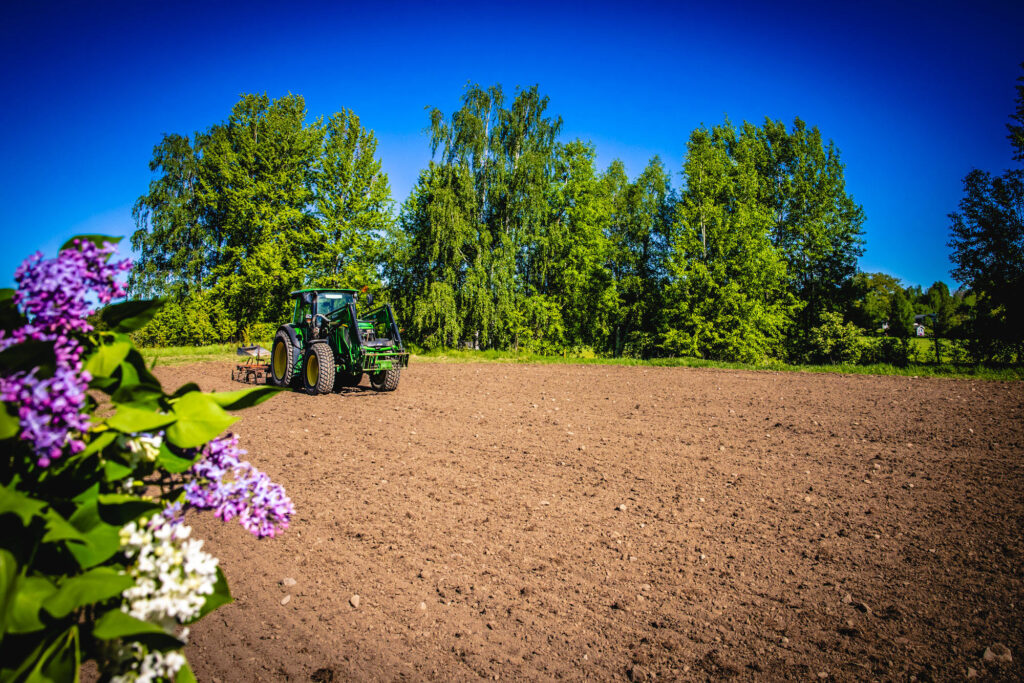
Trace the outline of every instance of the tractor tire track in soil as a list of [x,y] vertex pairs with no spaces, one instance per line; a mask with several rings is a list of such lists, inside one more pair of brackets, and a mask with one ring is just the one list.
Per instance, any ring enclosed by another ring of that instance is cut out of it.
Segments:
[[[412,363],[396,393],[373,393],[366,384],[322,397],[287,392],[245,412],[234,428],[253,463],[285,487],[298,510],[288,533],[256,543],[239,525],[196,514],[188,518],[211,552],[220,558],[236,600],[193,627],[188,656],[201,681],[586,678],[907,680],[963,678],[971,669],[983,678],[1012,680],[1024,677],[1024,563],[1024,387],[1023,383],[649,367]],[[168,388],[196,380],[204,390],[234,390],[229,363],[156,368]],[[1008,646],[1013,662],[985,661],[984,652],[997,643]]]

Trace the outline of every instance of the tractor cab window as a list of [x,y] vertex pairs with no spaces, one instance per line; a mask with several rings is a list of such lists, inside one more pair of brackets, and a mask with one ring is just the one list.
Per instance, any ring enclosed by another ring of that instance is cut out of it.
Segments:
[[345,308],[354,301],[352,293],[332,292],[319,293],[317,301],[317,313],[329,316],[337,310]]
[[306,321],[312,314],[312,300],[313,298],[311,293],[302,293],[296,297],[296,305],[293,320],[293,324],[300,324]]

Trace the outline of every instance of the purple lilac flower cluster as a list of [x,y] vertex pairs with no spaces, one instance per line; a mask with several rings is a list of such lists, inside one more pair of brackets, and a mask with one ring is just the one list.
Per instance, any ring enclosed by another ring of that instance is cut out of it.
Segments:
[[116,248],[112,243],[106,243],[101,247],[87,240],[74,239],[72,248],[61,251],[56,259],[44,259],[40,252],[31,256],[15,271],[15,279],[19,286],[14,298],[29,318],[35,330],[57,334],[66,334],[72,331],[89,332],[92,328],[85,319],[94,310],[89,296],[94,295],[100,304],[107,304],[114,298],[124,296],[124,285],[116,279],[119,274],[131,268],[130,260],[107,263]]
[[81,369],[82,346],[71,334],[90,332],[93,328],[85,319],[92,311],[91,296],[102,305],[124,294],[123,284],[116,280],[117,274],[131,268],[130,260],[107,263],[115,248],[110,242],[100,247],[89,241],[75,239],[72,248],[62,250],[55,259],[45,259],[39,252],[25,260],[14,274],[18,287],[13,299],[30,320],[27,324],[8,333],[0,329],[0,350],[28,341],[54,342],[56,361],[55,374],[49,378],[38,378],[38,368],[0,378],[0,400],[19,404],[19,416],[22,429],[21,438],[31,442],[38,456],[38,465],[46,467],[62,454],[66,445],[72,453],[81,451],[86,444],[72,435],[88,428],[88,418],[82,412],[90,375]]
[[287,528],[295,508],[281,486],[273,483],[267,475],[239,457],[247,453],[239,449],[237,436],[230,434],[211,441],[203,447],[201,459],[193,466],[191,472],[196,477],[185,486],[185,499],[188,504],[201,509],[214,509],[216,516],[227,522],[237,516],[243,527],[259,538],[273,536]]

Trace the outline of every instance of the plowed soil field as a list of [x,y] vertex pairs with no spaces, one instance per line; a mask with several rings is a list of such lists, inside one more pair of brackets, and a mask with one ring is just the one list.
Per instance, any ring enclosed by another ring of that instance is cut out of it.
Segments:
[[[242,414],[236,430],[253,463],[286,487],[297,510],[291,529],[278,538],[256,541],[236,523],[221,523],[210,515],[188,517],[227,573],[236,600],[193,628],[188,654],[200,681],[457,679],[775,679],[880,680],[1021,679],[1024,675],[1024,383],[669,368],[482,364],[413,364],[394,393],[376,393],[366,385],[323,397],[288,392]],[[169,388],[194,380],[205,390],[236,390],[226,363],[161,368],[157,373]]]

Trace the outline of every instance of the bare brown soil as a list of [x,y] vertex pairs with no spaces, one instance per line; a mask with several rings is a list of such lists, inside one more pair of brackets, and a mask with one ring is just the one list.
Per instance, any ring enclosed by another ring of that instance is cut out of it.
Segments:
[[[972,667],[982,679],[1024,678],[1024,542],[1024,383],[665,368],[481,364],[413,364],[394,393],[377,393],[364,386],[335,395],[284,394],[242,414],[236,427],[253,463],[286,487],[298,510],[291,529],[277,539],[255,541],[239,525],[204,516],[189,517],[225,570],[236,600],[193,628],[188,654],[200,681],[585,678],[919,680],[963,679]],[[167,387],[195,380],[206,390],[234,390],[227,363],[157,369]],[[984,662],[985,649],[1000,643],[1010,648],[1012,663]]]

